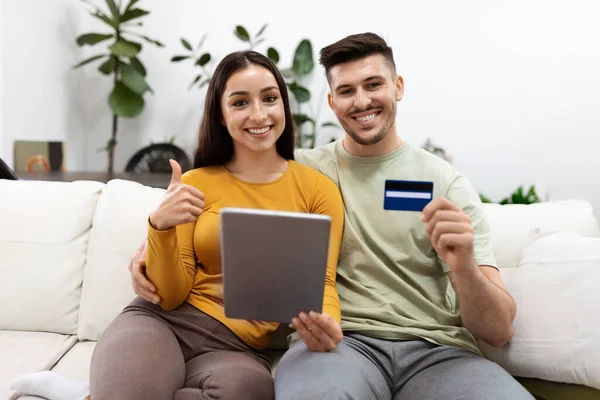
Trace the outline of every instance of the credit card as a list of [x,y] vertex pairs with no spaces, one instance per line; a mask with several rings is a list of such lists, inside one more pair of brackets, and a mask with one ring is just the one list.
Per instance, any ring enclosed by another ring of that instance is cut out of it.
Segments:
[[433,182],[420,181],[386,180],[385,184],[384,201],[384,210],[409,211],[415,211],[419,212],[423,210],[426,205],[433,199]]

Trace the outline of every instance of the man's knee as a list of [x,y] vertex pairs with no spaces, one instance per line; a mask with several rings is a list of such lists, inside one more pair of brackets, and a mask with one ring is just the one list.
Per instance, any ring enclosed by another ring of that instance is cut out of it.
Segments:
[[277,400],[303,400],[322,399],[335,400],[339,399],[366,400],[377,400],[391,397],[390,390],[381,371],[373,363],[362,356],[346,343],[342,342],[335,351],[326,353],[310,352],[303,343],[297,343],[285,354],[276,370],[275,379],[275,391]]

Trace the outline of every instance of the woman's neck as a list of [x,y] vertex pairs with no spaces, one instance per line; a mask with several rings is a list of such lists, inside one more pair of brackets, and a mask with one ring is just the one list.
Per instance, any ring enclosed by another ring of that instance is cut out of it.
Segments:
[[255,183],[265,183],[273,181],[279,178],[284,173],[289,163],[274,150],[260,153],[249,151],[235,151],[231,160],[225,164],[225,168],[234,176],[245,181]]

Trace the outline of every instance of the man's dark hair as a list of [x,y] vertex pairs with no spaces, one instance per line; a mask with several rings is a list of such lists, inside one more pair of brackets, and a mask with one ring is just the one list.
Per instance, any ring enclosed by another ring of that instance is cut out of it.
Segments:
[[381,54],[390,64],[394,73],[396,72],[396,68],[393,56],[393,52],[382,37],[374,33],[367,32],[348,36],[332,44],[325,47],[320,50],[320,64],[325,68],[328,79],[330,70],[335,66],[344,63],[361,59],[374,54]]

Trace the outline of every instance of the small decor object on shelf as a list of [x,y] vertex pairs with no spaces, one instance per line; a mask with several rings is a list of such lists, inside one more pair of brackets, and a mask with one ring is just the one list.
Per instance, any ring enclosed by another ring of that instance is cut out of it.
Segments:
[[64,146],[63,142],[57,141],[35,141],[19,140],[14,142],[14,168],[16,172],[39,172],[64,171]]

